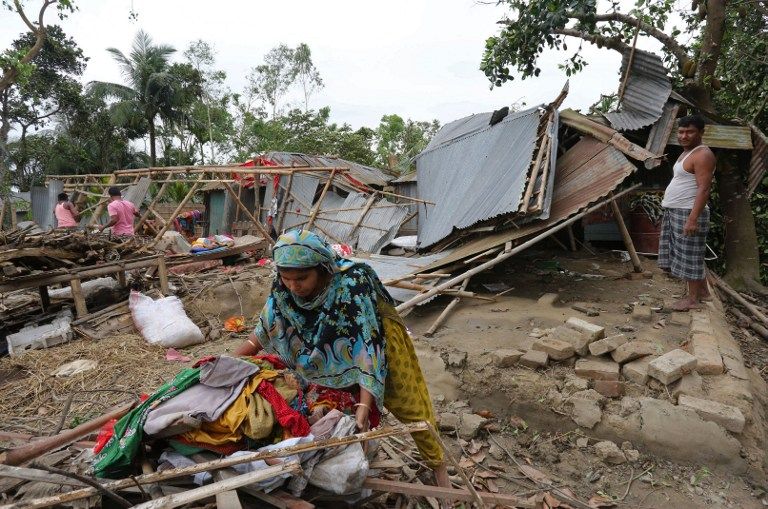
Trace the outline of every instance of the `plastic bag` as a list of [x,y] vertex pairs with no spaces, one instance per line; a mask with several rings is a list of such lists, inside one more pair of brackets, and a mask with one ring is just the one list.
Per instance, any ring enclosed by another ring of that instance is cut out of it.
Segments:
[[175,296],[165,297],[157,300],[132,290],[129,300],[129,305],[135,326],[146,340],[152,344],[157,344],[167,348],[173,347],[178,348],[202,343],[205,339],[200,329],[190,320],[186,314],[181,301]]
[[341,452],[330,458],[321,461],[315,465],[309,480],[310,484],[339,495],[359,492],[368,473],[369,465],[362,447],[358,442],[349,445]]

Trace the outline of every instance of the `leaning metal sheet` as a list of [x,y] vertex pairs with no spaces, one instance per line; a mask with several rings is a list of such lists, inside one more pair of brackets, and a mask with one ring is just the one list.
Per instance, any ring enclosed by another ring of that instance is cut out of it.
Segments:
[[[409,215],[409,210],[406,206],[394,207],[392,202],[383,199],[373,205],[367,214],[358,231],[358,235],[357,248],[368,253],[377,253],[394,238],[402,222]],[[378,228],[384,228],[386,231],[371,228],[371,226]]]
[[141,177],[138,182],[130,186],[123,191],[123,198],[132,203],[139,209],[144,200],[148,191],[152,181],[150,177]]
[[418,184],[418,193],[421,198],[437,205],[427,207],[427,213],[419,218],[419,235],[420,248],[426,248],[449,236],[454,230],[468,228],[479,222],[518,210],[527,178],[535,145],[540,116],[539,108],[534,108],[521,112],[511,114],[497,124],[445,143],[433,149],[424,152],[417,158]]
[[608,194],[637,169],[620,151],[589,136],[586,136],[558,159],[550,217],[545,221],[537,221],[518,229],[508,230],[485,236],[465,244],[437,262],[432,264],[423,270],[433,270],[515,240],[523,238],[551,227]]
[[[366,263],[372,267],[382,281],[398,278],[410,274],[419,272],[425,267],[433,263],[437,262],[448,253],[439,253],[437,254],[410,258],[384,255],[372,255],[369,259],[353,258],[354,261],[359,262]],[[403,289],[392,286],[386,286],[387,289],[392,297],[396,300],[402,302],[409,300],[420,292],[413,290]]]
[[312,206],[319,181],[313,176],[297,172],[294,174],[291,186],[291,193],[292,197],[288,197],[289,201],[283,221],[283,230],[289,230],[302,225],[308,221],[308,216],[311,212]]

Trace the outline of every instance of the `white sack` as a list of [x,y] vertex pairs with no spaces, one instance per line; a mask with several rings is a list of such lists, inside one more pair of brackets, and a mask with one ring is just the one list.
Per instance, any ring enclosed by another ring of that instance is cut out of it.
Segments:
[[200,329],[186,315],[182,302],[175,296],[165,297],[157,300],[132,290],[129,300],[129,305],[135,326],[144,338],[151,344],[156,344],[168,348],[172,347],[177,348],[198,344],[204,342],[204,337]]

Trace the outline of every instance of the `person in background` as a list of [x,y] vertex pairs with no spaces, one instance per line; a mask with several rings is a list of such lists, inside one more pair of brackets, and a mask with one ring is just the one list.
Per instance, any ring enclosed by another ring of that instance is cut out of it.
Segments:
[[57,228],[77,228],[80,215],[76,206],[70,202],[67,193],[62,192],[58,194],[58,202],[54,210],[54,214],[57,221]]
[[107,190],[110,197],[110,202],[107,207],[110,218],[109,222],[99,228],[99,232],[111,226],[113,234],[117,236],[134,236],[133,218],[140,215],[134,204],[129,201],[122,199],[121,190],[117,187],[111,187]]
[[[436,427],[433,407],[412,341],[402,319],[393,306],[394,302],[371,267],[366,264],[339,258],[330,246],[313,232],[294,230],[279,237],[273,248],[273,259],[278,271],[254,332],[236,351],[236,355],[254,355],[262,350],[275,355],[307,381],[326,387],[348,390],[357,401],[355,417],[359,431],[369,430],[369,416],[372,411],[380,411],[385,407],[401,422],[427,421]],[[438,486],[451,487],[442,448],[429,432],[415,432],[413,436],[424,462],[434,471]]]
[[672,275],[686,281],[688,290],[687,296],[673,305],[674,311],[686,311],[700,307],[700,302],[709,297],[706,279],[705,255],[706,251],[706,239],[709,226],[709,210],[707,203],[709,199],[716,161],[715,155],[710,148],[702,144],[705,122],[700,115],[685,116],[679,120],[678,139],[683,151],[673,167],[673,177],[665,192],[662,202],[663,213],[659,247],[658,266]]

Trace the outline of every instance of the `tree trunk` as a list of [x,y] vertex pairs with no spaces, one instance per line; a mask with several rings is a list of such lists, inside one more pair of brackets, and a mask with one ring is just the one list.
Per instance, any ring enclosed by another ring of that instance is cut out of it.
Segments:
[[154,119],[150,119],[149,126],[150,150],[150,166],[155,168],[156,164],[156,141],[155,130]]
[[724,215],[725,241],[725,263],[726,271],[724,278],[730,285],[737,289],[752,289],[756,282],[760,282],[759,267],[759,247],[753,214],[740,171],[734,164],[731,157],[720,157],[718,171],[716,175],[717,187]]

